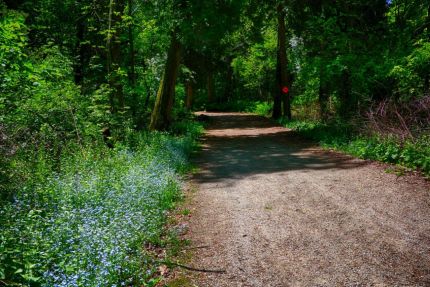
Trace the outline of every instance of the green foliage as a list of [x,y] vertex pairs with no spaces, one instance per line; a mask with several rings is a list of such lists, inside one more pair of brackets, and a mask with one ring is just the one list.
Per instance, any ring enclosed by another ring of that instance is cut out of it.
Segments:
[[51,160],[59,157],[66,146],[82,144],[84,138],[96,135],[92,123],[86,117],[88,99],[80,94],[78,87],[72,81],[72,71],[70,59],[62,54],[57,46],[47,45],[33,51],[28,49],[27,29],[24,23],[24,14],[12,11],[6,11],[1,23],[0,72],[0,132],[4,143],[0,147],[1,156],[0,181],[3,196],[7,196],[25,176],[27,169],[31,169],[31,159],[38,159],[32,155],[42,148],[49,153]]
[[33,184],[24,184],[15,196],[14,201],[4,204],[0,209],[0,221],[2,232],[0,238],[0,279],[11,284],[20,283],[24,286],[85,286],[140,285],[148,283],[155,274],[156,268],[154,261],[142,248],[145,242],[160,243],[167,210],[173,207],[180,194],[179,181],[177,173],[188,168],[187,155],[190,151],[195,138],[202,131],[198,125],[184,122],[185,136],[175,137],[159,133],[151,133],[129,134],[128,145],[113,150],[102,147],[91,146],[72,156],[62,158],[62,171],[53,173],[45,164],[43,155],[39,156],[40,162],[38,168],[33,171]]
[[269,116],[272,111],[272,104],[267,102],[257,101],[253,101],[244,99],[242,100],[237,100],[226,103],[220,104],[215,104],[206,106],[206,109],[210,110],[221,111],[230,111],[252,113],[257,114],[263,116]]
[[256,43],[249,48],[246,55],[239,56],[233,60],[232,65],[234,70],[240,77],[244,83],[244,87],[248,89],[252,89],[267,88],[271,86],[270,80],[275,73],[276,67],[277,34],[272,24],[271,26],[267,27],[263,33],[263,38],[262,43]]
[[240,112],[255,113],[263,115],[268,115],[271,111],[272,108],[270,104],[266,102],[257,101],[253,101],[248,99],[237,99],[232,101],[223,103],[218,103],[203,105],[202,109],[210,111],[215,111],[236,112]]
[[353,126],[340,122],[327,123],[303,121],[283,122],[285,126],[294,130],[305,137],[311,139],[320,143],[323,147],[342,151],[360,158],[380,161],[388,163],[400,165],[412,169],[420,169],[426,176],[430,176],[430,145],[429,136],[423,135],[415,140],[407,140],[400,143],[398,139],[392,138],[383,138],[375,136],[371,137],[367,136],[362,136],[355,132]]
[[395,93],[401,100],[405,101],[422,96],[424,89],[424,79],[427,75],[430,67],[430,43],[422,41],[419,41],[415,46],[411,54],[406,56],[401,62],[394,66],[390,72],[390,74],[397,82],[397,89]]
[[270,116],[270,115],[272,111],[272,106],[270,103],[264,102],[256,102],[255,104],[255,108],[247,112],[251,112],[262,116]]

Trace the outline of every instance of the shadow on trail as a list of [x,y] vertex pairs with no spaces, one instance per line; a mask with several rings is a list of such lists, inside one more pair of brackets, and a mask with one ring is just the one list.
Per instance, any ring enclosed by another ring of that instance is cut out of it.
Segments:
[[209,125],[207,129],[207,134],[203,140],[203,148],[196,163],[201,167],[201,172],[194,178],[199,182],[220,182],[230,179],[238,179],[249,176],[262,175],[293,170],[302,170],[306,172],[311,170],[344,169],[350,169],[366,164],[362,161],[353,161],[350,157],[339,154],[318,149],[314,144],[300,137],[292,131],[276,125],[266,118],[254,115],[209,113]]

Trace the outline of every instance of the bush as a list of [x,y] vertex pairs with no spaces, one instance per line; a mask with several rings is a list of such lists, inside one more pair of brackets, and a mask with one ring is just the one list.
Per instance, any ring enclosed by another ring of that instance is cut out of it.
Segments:
[[248,111],[262,116],[268,116],[271,114],[272,110],[272,104],[265,102],[257,102],[256,101],[255,106],[252,110]]
[[430,139],[428,135],[423,135],[414,140],[410,139],[401,142],[397,137],[385,137],[360,135],[351,125],[340,122],[325,123],[319,122],[291,121],[289,122],[283,122],[284,125],[296,131],[305,137],[316,141],[325,148],[330,148],[345,152],[363,159],[370,159],[393,164],[397,164],[408,168],[421,170],[426,176],[430,176]]

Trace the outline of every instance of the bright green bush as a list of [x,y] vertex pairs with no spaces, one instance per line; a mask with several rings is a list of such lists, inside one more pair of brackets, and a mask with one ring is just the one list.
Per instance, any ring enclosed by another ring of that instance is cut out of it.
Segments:
[[263,116],[268,116],[271,114],[272,110],[272,104],[267,102],[257,102],[256,101],[254,109],[248,112],[250,112]]

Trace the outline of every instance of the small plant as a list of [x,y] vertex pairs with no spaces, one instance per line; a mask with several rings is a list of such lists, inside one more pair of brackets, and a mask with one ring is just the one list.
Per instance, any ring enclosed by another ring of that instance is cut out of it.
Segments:
[[182,215],[186,216],[190,215],[191,211],[189,209],[186,209],[182,210],[181,214],[182,212]]

